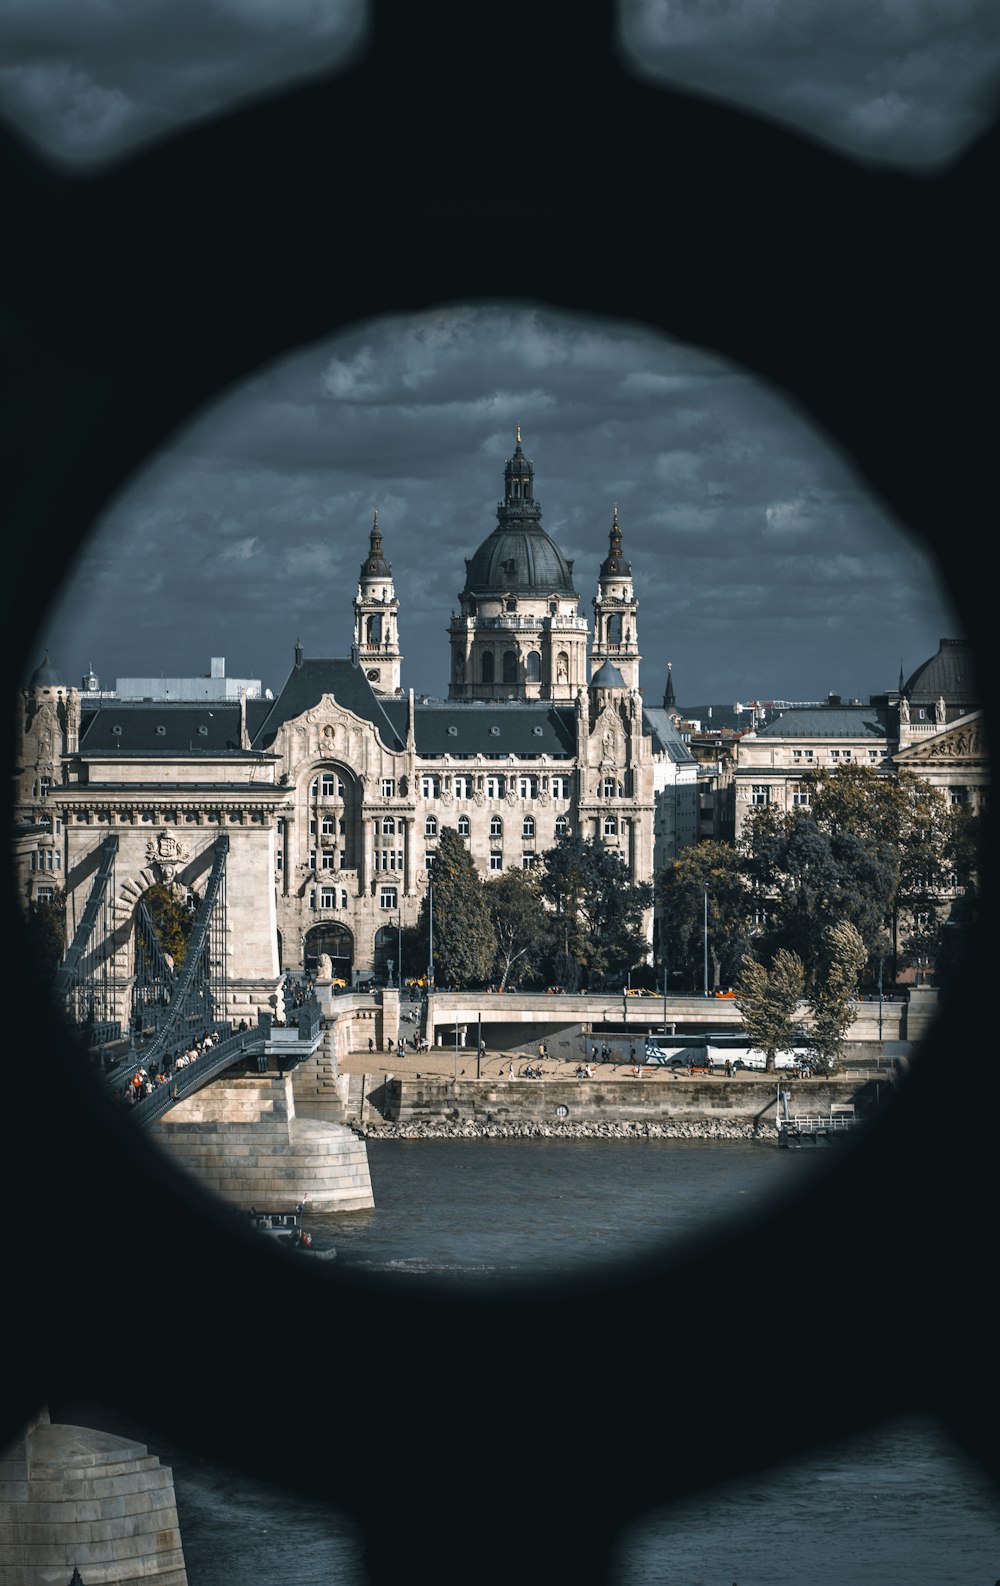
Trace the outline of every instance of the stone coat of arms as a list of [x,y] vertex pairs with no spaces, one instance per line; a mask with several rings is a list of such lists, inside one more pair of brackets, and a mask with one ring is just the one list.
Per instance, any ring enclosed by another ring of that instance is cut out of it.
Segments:
[[172,832],[164,831],[147,842],[147,863],[158,870],[161,880],[168,884],[172,882],[179,867],[190,858],[190,852]]

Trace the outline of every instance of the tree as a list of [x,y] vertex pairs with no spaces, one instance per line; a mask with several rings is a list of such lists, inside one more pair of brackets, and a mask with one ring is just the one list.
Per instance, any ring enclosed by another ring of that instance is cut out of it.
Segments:
[[809,998],[809,1006],[812,1019],[812,1040],[819,1066],[827,1073],[832,1073],[842,1052],[848,1031],[857,1016],[856,997],[859,977],[867,959],[865,944],[857,930],[847,921],[828,926],[825,934],[826,962]]
[[[433,899],[433,955],[435,983],[442,986],[466,987],[484,984],[490,979],[495,953],[495,940],[484,888],[465,843],[454,828],[441,828],[436,859],[431,876]],[[424,894],[419,922],[422,939],[429,949],[430,894]]]
[[696,966],[703,960],[706,892],[708,901],[708,947],[713,969],[713,987],[733,983],[751,943],[751,896],[740,853],[731,845],[707,839],[683,849],[678,858],[658,873],[654,884],[661,913],[661,948],[665,962],[687,970],[693,983],[697,978]]
[[766,1071],[774,1072],[776,1054],[791,1047],[800,1028],[795,1018],[804,989],[805,977],[803,964],[795,954],[779,949],[769,970],[751,955],[745,956],[736,988],[736,1006],[742,1014],[745,1029],[754,1046],[764,1052]]
[[519,981],[533,979],[549,944],[548,918],[542,903],[537,877],[533,872],[512,867],[485,884],[486,901],[493,927],[495,945],[494,976],[501,990],[505,990],[513,972]]
[[172,959],[176,972],[181,969],[186,958],[188,941],[194,926],[194,916],[178,892],[163,883],[157,883],[146,892],[144,900],[162,949]]
[[892,778],[872,767],[847,765],[832,771],[819,771],[812,779],[811,814],[820,827],[832,834],[848,834],[863,842],[879,844],[895,853],[897,864],[896,882],[884,899],[886,924],[892,942],[892,972],[895,979],[900,951],[900,928],[902,916],[920,917],[924,934],[936,935],[950,863],[951,816],[944,794],[907,769]]
[[27,926],[33,952],[47,980],[53,980],[64,956],[66,947],[65,896],[63,890],[56,890],[51,898],[29,903],[27,911]]
[[[616,851],[574,835],[558,838],[555,846],[543,855],[544,867],[539,884],[541,894],[552,907],[556,918],[552,921],[554,953],[576,963],[589,986],[609,980],[621,985],[630,971],[647,957],[648,945],[643,929],[645,911],[652,905],[653,889],[648,883],[634,883],[623,857]],[[563,983],[570,984],[569,975],[557,976]]]
[[877,957],[884,940],[886,901],[895,896],[899,871],[898,857],[890,843],[876,838],[863,838],[848,830],[825,831],[809,814],[797,811],[785,815],[766,807],[753,815],[746,830],[746,872],[759,894],[766,899],[772,923],[758,951],[769,959],[780,949],[795,953],[803,962],[809,986],[814,985],[824,963],[824,933],[831,920],[848,920],[862,936],[867,954]]

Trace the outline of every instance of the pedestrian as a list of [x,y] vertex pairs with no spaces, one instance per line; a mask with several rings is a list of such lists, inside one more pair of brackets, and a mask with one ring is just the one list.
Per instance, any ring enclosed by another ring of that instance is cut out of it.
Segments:
[[629,1059],[630,1063],[634,1065],[636,1061],[636,1048],[633,1043],[630,1047],[630,1052]]
[[514,1073],[512,1061],[508,1061],[508,1073],[507,1075],[509,1081],[514,1078]]
[[368,1051],[371,1055],[374,1051],[374,1042],[372,1037],[368,1037]]

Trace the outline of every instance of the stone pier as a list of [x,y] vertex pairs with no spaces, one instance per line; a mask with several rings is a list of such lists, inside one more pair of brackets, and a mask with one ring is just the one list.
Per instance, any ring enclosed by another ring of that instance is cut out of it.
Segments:
[[88,1586],[188,1586],[172,1474],[142,1444],[101,1431],[51,1423],[44,1409],[16,1442],[0,1455],[0,1581],[5,1586],[67,1586],[75,1568]]

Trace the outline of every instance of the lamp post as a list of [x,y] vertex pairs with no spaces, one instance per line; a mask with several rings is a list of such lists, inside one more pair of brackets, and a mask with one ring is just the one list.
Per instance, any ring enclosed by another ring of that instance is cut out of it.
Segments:
[[398,976],[398,984],[401,995],[402,987],[402,972],[403,968],[402,959],[402,924],[401,907],[400,907],[397,920],[397,959],[399,975]]
[[879,966],[879,1000],[878,1033],[879,1041],[881,1044],[883,1033],[883,959],[880,955]]
[[428,901],[429,935],[428,995],[433,992],[434,982],[433,922],[433,874],[428,872]]
[[703,981],[704,995],[707,999],[708,993],[709,974],[708,967],[708,892],[706,887],[704,893],[704,952]]
[[477,1039],[477,1066],[476,1073],[477,1081],[481,1076],[481,1059],[483,1050],[482,1037],[482,1017],[481,1010],[478,1014]]
[[666,1033],[667,1015],[668,977],[668,964],[666,952],[664,952],[663,961],[663,1013],[664,1033]]

